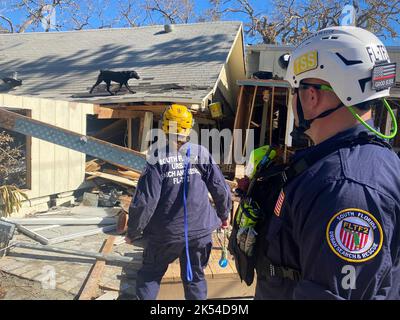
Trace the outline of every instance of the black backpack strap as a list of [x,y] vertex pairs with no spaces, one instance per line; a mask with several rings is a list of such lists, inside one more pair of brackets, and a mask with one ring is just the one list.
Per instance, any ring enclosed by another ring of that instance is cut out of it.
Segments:
[[273,264],[264,254],[262,265],[262,269],[257,269],[258,277],[264,278],[266,279],[276,277],[287,279],[289,279],[297,282],[301,280],[301,275],[300,271],[297,270],[289,267],[280,266]]
[[288,182],[294,178],[299,175],[321,159],[338,150],[342,148],[348,148],[356,145],[373,144],[392,149],[391,145],[384,140],[380,138],[365,131],[363,131],[356,137],[339,141],[322,150],[318,150],[318,152],[312,152],[306,155],[300,159],[289,165],[289,166],[284,172],[284,179]]

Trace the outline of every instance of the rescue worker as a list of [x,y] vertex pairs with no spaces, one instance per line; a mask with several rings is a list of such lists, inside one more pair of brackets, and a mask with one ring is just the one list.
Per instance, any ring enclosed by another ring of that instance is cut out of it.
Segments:
[[[179,258],[185,298],[191,300],[207,299],[207,286],[203,270],[208,262],[212,246],[211,233],[219,227],[227,228],[229,215],[231,207],[231,197],[230,190],[218,166],[205,148],[187,141],[193,122],[192,114],[185,106],[174,104],[164,112],[162,120],[162,128],[166,135],[171,134],[172,142],[162,150],[157,150],[153,153],[157,161],[148,162],[139,180],[136,193],[131,203],[129,210],[128,230],[126,239],[129,244],[143,232],[147,242],[143,255],[143,265],[137,275],[136,290],[137,298],[141,300],[155,300],[159,291],[160,282],[170,263]],[[215,210],[211,204],[208,197],[209,191],[215,203]]]
[[[385,47],[377,37],[368,31],[356,27],[344,26],[324,29],[304,40],[291,55],[287,70],[286,79],[293,88],[293,108],[296,126],[295,134],[306,134],[315,145],[296,153],[290,164],[281,175],[280,182],[270,186],[269,193],[279,194],[270,207],[270,217],[261,238],[261,248],[257,258],[257,281],[255,299],[400,299],[400,161],[385,140],[395,137],[397,125],[391,109],[384,98],[389,96],[389,89],[395,82],[395,64],[391,64]],[[373,127],[371,108],[377,104],[384,104],[392,118],[393,128],[390,134],[384,136]]]

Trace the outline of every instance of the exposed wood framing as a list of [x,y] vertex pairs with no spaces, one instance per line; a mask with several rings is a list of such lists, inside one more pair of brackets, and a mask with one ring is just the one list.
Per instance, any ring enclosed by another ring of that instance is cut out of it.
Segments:
[[116,109],[97,106],[95,106],[94,109],[96,115],[97,115],[98,119],[106,119],[117,118],[121,119],[122,118],[132,118],[139,117],[143,115],[143,111],[131,110]]
[[258,88],[259,87],[255,86],[251,102],[249,111],[248,112],[248,117],[246,127],[243,128],[243,130],[246,130],[245,135],[245,142],[243,148],[243,154],[245,154],[247,143],[248,145],[248,140],[249,138],[247,130],[248,129],[250,128],[251,121],[252,119],[255,102],[257,94]]
[[274,110],[275,94],[275,87],[273,87],[272,90],[272,95],[270,108],[271,112],[270,119],[270,124],[269,141],[269,145],[272,145],[272,139],[273,121]]
[[150,136],[153,125],[153,114],[150,112],[145,112],[143,117],[141,119],[141,126],[140,135],[141,137],[139,141],[141,141],[140,148],[140,152],[146,152],[149,146],[149,141],[151,138]]
[[[97,106],[97,107],[102,108],[112,109],[115,108],[119,110],[144,112],[142,111],[157,113],[163,113],[165,110],[170,104],[166,104],[148,105],[135,105],[119,104],[117,105],[107,105],[107,107],[103,106]],[[96,112],[96,106],[95,108],[95,112]]]
[[127,119],[128,137],[128,148],[131,149],[132,149],[132,118],[128,118],[130,119]]
[[118,133],[122,131],[126,121],[125,119],[120,119],[115,121],[109,125],[103,128],[94,134],[93,135],[94,138],[100,139],[104,139],[108,137],[111,137]]
[[[265,137],[266,131],[267,121],[269,106],[270,96],[270,92],[269,90],[265,90],[265,97],[266,95],[268,99],[265,101],[264,99],[263,108],[262,117],[260,135],[260,146],[263,146],[265,143]],[[264,91],[263,93],[263,98],[264,96]]]

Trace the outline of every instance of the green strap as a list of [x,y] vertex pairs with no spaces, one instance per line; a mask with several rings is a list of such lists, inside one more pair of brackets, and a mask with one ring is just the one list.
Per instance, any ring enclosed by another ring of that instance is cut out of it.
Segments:
[[380,132],[376,130],[363,120],[356,112],[352,106],[347,107],[354,117],[364,125],[367,129],[375,134],[381,138],[386,139],[391,139],[395,137],[397,133],[398,128],[397,125],[397,121],[393,111],[390,106],[386,100],[387,99],[383,99],[384,105],[388,112],[389,112],[393,125],[390,135],[385,135]]

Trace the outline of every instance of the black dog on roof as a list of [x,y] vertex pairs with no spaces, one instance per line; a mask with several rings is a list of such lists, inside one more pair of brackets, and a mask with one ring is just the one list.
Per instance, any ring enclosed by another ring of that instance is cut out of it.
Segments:
[[[101,70],[97,80],[94,86],[91,88],[90,92],[91,94],[96,86],[98,86],[103,80],[107,85],[107,91],[112,95],[120,91],[123,85],[132,93],[135,93],[135,91],[132,91],[128,85],[128,82],[130,78],[140,79],[139,75],[134,71],[124,71],[116,72],[105,70]],[[120,85],[119,89],[114,93],[110,91],[111,80],[112,81],[119,83]]]

